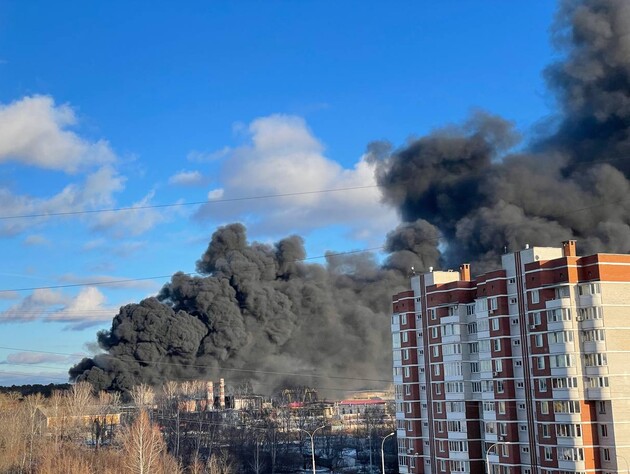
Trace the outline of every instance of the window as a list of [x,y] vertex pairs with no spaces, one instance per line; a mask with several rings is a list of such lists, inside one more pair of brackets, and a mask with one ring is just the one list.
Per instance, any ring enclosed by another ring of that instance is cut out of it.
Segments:
[[581,425],[577,424],[556,424],[556,435],[559,437],[582,437],[581,429]]
[[538,380],[539,384],[539,391],[542,392],[546,392],[547,390],[547,379],[542,379],[542,378]]
[[606,354],[602,353],[590,353],[584,355],[585,362],[585,366],[589,367],[598,366],[607,366],[607,358]]
[[572,354],[558,354],[549,356],[550,362],[550,367],[553,368],[574,367],[574,362]]
[[541,323],[541,313],[537,311],[537,312],[532,313],[531,318],[531,324],[536,325],[540,325]]
[[537,358],[536,356],[537,368],[537,369],[541,370],[545,368],[545,357],[543,356],[538,356]]
[[440,365],[438,364],[433,364],[433,373],[435,376],[439,376],[441,372]]
[[494,339],[493,341],[492,339],[493,349],[496,353],[497,352],[501,351],[501,340],[499,339]]
[[503,364],[502,359],[495,359],[494,362],[495,369],[493,370],[496,372],[502,372],[503,368]]
[[508,281],[509,284],[514,284],[516,283],[516,279],[514,278],[509,278]]
[[600,293],[600,285],[597,283],[588,283],[590,284],[579,285],[578,288],[578,292],[580,296],[591,295]]
[[429,318],[432,320],[436,320],[437,316],[436,314],[436,310],[434,309],[428,309]]
[[582,342],[598,342],[605,341],[605,331],[602,329],[595,329],[591,330],[581,331],[580,335]]
[[555,400],[553,404],[554,413],[559,414],[575,414],[580,413],[580,402],[572,400]]
[[405,366],[404,369],[404,377],[408,378],[410,375],[410,368],[409,366]]
[[549,403],[546,401],[541,401],[540,404],[540,410],[541,414],[548,414],[549,412]]
[[496,389],[497,393],[504,393],[504,385],[503,381],[497,380],[496,383]]
[[541,431],[542,437],[547,438],[551,437],[550,436],[550,434],[549,425],[545,424],[541,424],[540,427],[541,427]]
[[438,336],[438,327],[436,326],[432,326],[431,329],[431,338],[437,338]]
[[479,352],[479,343],[477,342],[473,342],[468,344],[470,354],[477,353]]
[[492,318],[492,330],[495,331],[499,330],[500,325],[499,324],[499,318]]
[[606,402],[604,401],[598,401],[598,410],[599,414],[606,414]]
[[543,347],[543,335],[541,334],[536,334],[534,337],[536,347]]
[[551,447],[545,446],[544,449],[544,457],[546,461],[551,461],[553,458],[553,448]]
[[504,401],[497,401],[497,410],[499,414],[505,414],[506,412],[506,402]]
[[401,334],[401,338],[403,343],[407,343],[408,341],[408,333],[406,332],[402,332]]
[[539,291],[537,290],[533,290],[530,292],[531,298],[531,302],[532,304],[536,304],[539,303]]
[[409,358],[409,351],[408,349],[404,349],[402,352],[403,356],[403,360],[408,360]]
[[432,345],[432,351],[433,357],[439,357],[439,347],[438,345],[434,345],[433,347]]
[[570,308],[555,308],[557,309],[547,310],[547,319],[548,323],[551,323],[565,321],[569,321],[571,318],[571,312]]
[[611,461],[610,449],[609,448],[605,448],[604,447],[603,452],[604,461]]
[[407,323],[407,315],[405,314],[400,315],[401,325],[406,325]]

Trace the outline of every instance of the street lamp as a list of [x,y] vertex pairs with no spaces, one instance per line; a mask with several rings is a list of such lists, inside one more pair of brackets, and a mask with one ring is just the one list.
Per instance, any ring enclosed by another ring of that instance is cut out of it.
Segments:
[[490,467],[491,467],[489,458],[490,452],[492,448],[501,444],[506,445],[517,445],[521,444],[520,442],[508,441],[499,441],[492,444],[487,448],[485,457],[486,459],[486,468],[487,474],[490,474]]
[[310,432],[304,429],[298,428],[299,431],[302,431],[306,433],[310,436],[311,442],[312,466],[312,468],[313,474],[316,474],[315,456],[314,449],[314,436],[317,431],[324,428],[329,425],[323,425]]
[[384,444],[386,439],[396,434],[397,433],[394,432],[390,433],[383,438],[381,445],[381,458],[382,470],[382,474],[385,474],[385,470],[384,451]]

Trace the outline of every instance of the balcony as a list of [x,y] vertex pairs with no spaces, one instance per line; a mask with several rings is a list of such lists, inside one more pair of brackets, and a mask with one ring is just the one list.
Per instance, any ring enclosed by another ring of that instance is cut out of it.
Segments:
[[571,306],[571,299],[568,297],[561,297],[556,299],[548,300],[546,302],[546,308],[549,309],[563,308],[567,308]]

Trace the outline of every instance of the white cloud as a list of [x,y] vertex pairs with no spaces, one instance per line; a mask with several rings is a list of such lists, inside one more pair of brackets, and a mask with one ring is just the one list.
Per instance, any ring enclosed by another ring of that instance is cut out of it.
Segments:
[[226,146],[219,150],[212,152],[203,152],[195,150],[190,151],[187,156],[187,160],[194,163],[203,163],[215,161],[219,160],[228,156],[231,151],[231,148]]
[[8,188],[0,188],[0,212],[5,216],[35,215],[40,217],[27,218],[5,219],[0,222],[0,235],[14,235],[28,228],[32,228],[34,223],[40,223],[46,220],[45,214],[72,213],[114,206],[114,194],[123,190],[125,178],[110,166],[105,166],[86,176],[83,183],[72,183],[67,185],[58,193],[48,198],[35,198],[28,195],[13,194]]
[[0,162],[17,161],[27,165],[73,173],[88,166],[99,165],[115,161],[115,156],[106,141],[88,142],[67,128],[76,124],[76,117],[71,107],[65,104],[56,106],[53,99],[48,96],[30,96],[6,105],[0,105]]
[[170,177],[168,182],[172,185],[185,186],[201,186],[205,184],[206,180],[203,176],[199,171],[187,171],[183,170],[178,173]]
[[20,352],[14,353],[8,355],[4,364],[29,365],[35,365],[49,363],[67,363],[69,360],[68,356],[55,354],[30,352]]
[[34,246],[49,245],[50,241],[43,236],[41,235],[37,235],[33,234],[35,235],[30,235],[25,238],[24,240],[24,244],[28,246]]
[[122,276],[98,275],[86,277],[81,277],[71,274],[64,274],[59,277],[59,281],[64,283],[84,285],[97,284],[100,288],[119,289],[123,288],[128,289],[133,289],[152,290],[157,291],[162,285],[161,283],[153,280],[136,280]]
[[120,238],[131,235],[136,236],[148,231],[158,224],[167,220],[177,210],[173,208],[167,209],[163,209],[151,207],[154,194],[153,190],[140,200],[129,206],[129,209],[117,212],[107,212],[99,213],[96,217],[93,225],[93,229],[99,231],[105,231],[116,238]]
[[207,195],[208,200],[215,200],[223,198],[224,194],[224,189],[220,188],[210,190]]
[[18,303],[4,311],[0,312],[0,323],[22,323],[35,321],[58,322],[67,323],[66,329],[79,330],[106,322],[111,320],[116,313],[118,309],[105,306],[106,298],[96,287],[86,287],[73,297],[67,296],[60,292],[47,289],[38,289]]
[[[256,233],[283,235],[289,232],[303,232],[331,225],[343,225],[353,237],[376,242],[381,242],[386,232],[392,229],[398,221],[395,211],[381,203],[381,194],[376,184],[373,166],[361,156],[351,169],[347,169],[324,155],[324,146],[313,134],[303,119],[295,116],[274,115],[255,120],[248,127],[250,144],[233,150],[222,171],[221,182],[224,199],[282,194],[296,194],[276,198],[238,201],[228,203],[204,205],[195,216],[200,219],[211,219],[217,222],[240,220]],[[346,188],[365,188],[341,191],[313,193],[308,192]]]

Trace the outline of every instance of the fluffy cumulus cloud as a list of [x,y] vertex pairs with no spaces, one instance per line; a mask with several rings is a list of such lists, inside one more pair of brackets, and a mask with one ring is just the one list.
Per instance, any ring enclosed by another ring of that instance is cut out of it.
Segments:
[[107,212],[99,213],[95,218],[92,226],[94,230],[105,232],[117,238],[122,238],[129,235],[136,236],[144,233],[150,230],[158,224],[169,219],[179,211],[175,208],[167,208],[165,209],[152,207],[155,193],[151,191],[141,199],[127,207],[123,210],[118,212]]
[[6,105],[0,105],[0,163],[8,161],[16,161],[27,165],[73,173],[86,166],[113,162],[115,157],[106,141],[88,142],[68,128],[76,124],[75,112],[67,105],[56,105],[50,96],[30,96]]
[[63,214],[70,215],[84,211],[113,206],[115,202],[114,195],[123,190],[126,178],[120,175],[112,166],[106,165],[88,174],[80,181],[68,184],[57,193],[45,198],[35,197],[28,194],[17,194],[6,188],[0,187],[0,209],[3,217],[20,216],[38,216],[30,219],[14,219],[10,218],[0,221],[0,235],[14,235],[33,227],[34,223],[44,222],[49,214]]
[[[140,234],[148,231],[171,215],[171,210],[150,209],[154,195],[153,190],[138,201],[128,205],[120,204],[119,197],[124,192],[127,178],[118,171],[120,162],[105,140],[94,141],[81,136],[71,128],[78,123],[73,107],[67,104],[57,105],[50,96],[29,96],[8,104],[0,104],[0,166],[9,162],[18,163],[33,168],[55,172],[54,177],[46,187],[58,186],[45,194],[34,195],[32,184],[25,190],[15,189],[0,183],[0,236],[16,235],[28,229],[32,234],[24,240],[25,245],[40,245],[44,243],[43,237],[32,233],[33,229],[50,220],[52,214],[57,219],[78,219],[92,230],[110,237],[121,238]],[[172,178],[180,184],[191,185],[198,177],[193,172]],[[132,207],[130,211],[114,213],[90,213],[95,210],[121,207]],[[22,179],[30,171],[20,169]]]
[[106,307],[106,297],[95,287],[86,287],[74,296],[68,296],[61,292],[48,289],[35,289],[32,294],[26,297],[19,302],[0,313],[0,323],[22,323],[36,321],[56,322],[65,323],[67,329],[80,330],[111,320],[117,309]]
[[[374,165],[362,156],[352,168],[347,169],[325,156],[323,144],[314,135],[302,118],[284,115],[273,115],[255,120],[246,128],[250,143],[232,150],[225,161],[221,178],[221,193],[212,190],[208,196],[210,200],[219,198],[229,202],[210,203],[202,207],[195,216],[200,219],[209,219],[219,222],[240,219],[255,233],[282,234],[289,232],[304,232],[327,225],[345,225],[356,238],[380,238],[397,223],[397,218],[393,210],[381,204],[381,195],[374,178]],[[265,199],[237,200],[242,197],[284,195]]]

